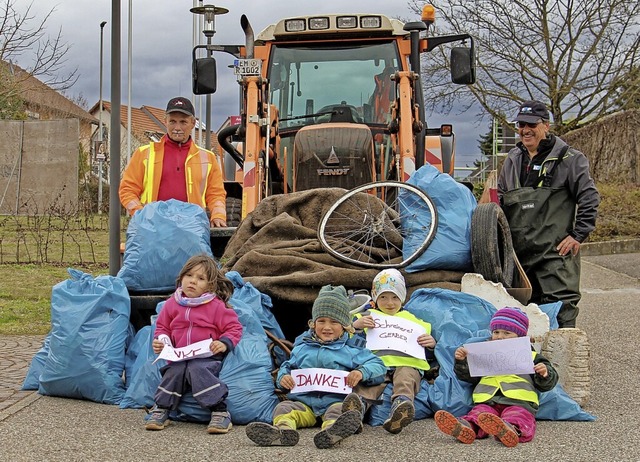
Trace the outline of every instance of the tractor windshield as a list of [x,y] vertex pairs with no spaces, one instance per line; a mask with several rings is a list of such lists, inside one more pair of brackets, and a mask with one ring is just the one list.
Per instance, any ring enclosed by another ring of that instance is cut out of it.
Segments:
[[280,129],[293,128],[332,120],[331,114],[337,105],[343,107],[341,121],[371,124],[387,124],[389,104],[395,97],[395,87],[390,77],[399,68],[399,59],[394,40],[382,43],[366,44],[325,43],[319,46],[285,45],[276,46],[270,63],[269,76],[272,103],[279,107]]

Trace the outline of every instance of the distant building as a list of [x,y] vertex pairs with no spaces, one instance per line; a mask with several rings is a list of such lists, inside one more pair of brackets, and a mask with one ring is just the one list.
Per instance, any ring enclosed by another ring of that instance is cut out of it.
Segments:
[[23,101],[25,113],[27,120],[46,120],[79,119],[79,141],[85,149],[89,149],[91,136],[98,124],[98,120],[91,114],[75,103],[36,78],[20,67],[12,63],[0,60],[0,71],[3,76],[11,76],[12,82],[19,97]]

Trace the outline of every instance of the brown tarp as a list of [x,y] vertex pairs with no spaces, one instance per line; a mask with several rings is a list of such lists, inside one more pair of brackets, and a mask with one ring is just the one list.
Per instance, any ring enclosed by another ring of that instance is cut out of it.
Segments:
[[[370,291],[373,279],[380,270],[360,267],[344,263],[327,253],[322,247],[317,237],[317,229],[324,213],[346,190],[338,188],[322,188],[282,195],[275,195],[265,199],[243,220],[230,240],[221,259],[225,271],[235,271],[262,292],[274,298],[274,305],[278,300],[290,304],[311,305],[321,287],[327,284],[342,285],[349,289]],[[413,273],[404,273],[409,294],[417,288],[436,287],[459,290],[463,272],[431,270]]]

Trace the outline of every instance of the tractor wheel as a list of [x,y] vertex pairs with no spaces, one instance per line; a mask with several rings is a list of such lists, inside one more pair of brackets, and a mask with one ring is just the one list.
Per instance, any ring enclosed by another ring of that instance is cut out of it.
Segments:
[[492,202],[478,205],[472,216],[471,229],[471,250],[473,267],[475,272],[480,274],[487,280],[501,283],[506,287],[511,287],[513,280],[515,266],[513,245],[508,223],[503,211],[496,203]]
[[233,197],[227,197],[226,200],[227,222],[227,227],[237,227],[241,221],[242,203],[242,199]]

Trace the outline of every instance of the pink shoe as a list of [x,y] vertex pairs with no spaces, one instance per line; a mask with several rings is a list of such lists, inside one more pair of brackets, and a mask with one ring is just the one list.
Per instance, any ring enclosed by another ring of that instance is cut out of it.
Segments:
[[494,414],[488,413],[480,413],[478,416],[478,424],[487,434],[495,436],[498,439],[507,447],[516,447],[519,441],[519,435],[513,426]]
[[476,438],[476,434],[468,422],[463,419],[458,418],[446,411],[440,410],[435,413],[434,418],[437,427],[445,434],[453,436],[459,441],[465,444],[472,444]]

